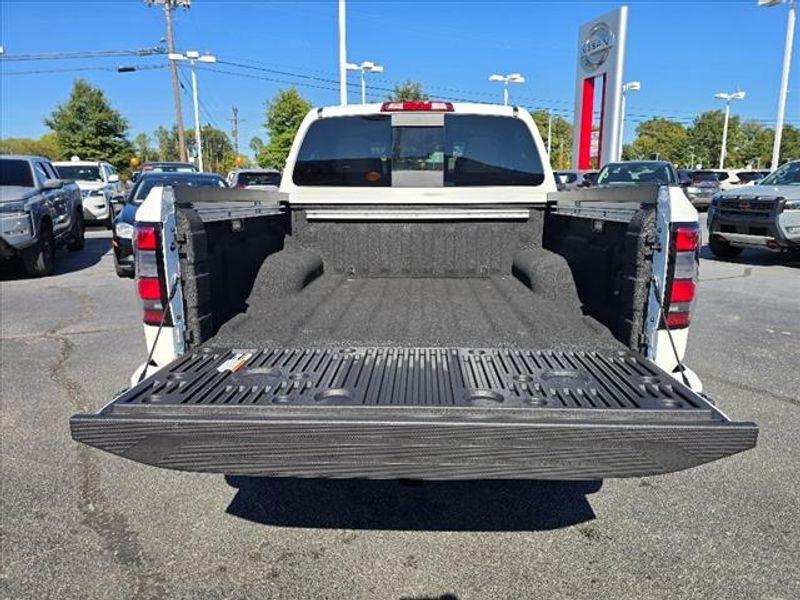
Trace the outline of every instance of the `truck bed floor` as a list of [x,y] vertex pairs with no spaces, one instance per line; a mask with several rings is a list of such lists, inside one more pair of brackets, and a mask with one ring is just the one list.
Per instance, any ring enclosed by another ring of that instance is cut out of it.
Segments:
[[336,274],[325,274],[297,292],[276,299],[260,291],[257,282],[248,300],[247,310],[222,326],[210,343],[235,347],[261,347],[270,345],[327,346],[476,347],[544,348],[560,350],[599,350],[620,348],[621,344],[600,324],[582,314],[576,297],[568,289],[555,300],[533,292],[512,275],[483,278],[350,278]]

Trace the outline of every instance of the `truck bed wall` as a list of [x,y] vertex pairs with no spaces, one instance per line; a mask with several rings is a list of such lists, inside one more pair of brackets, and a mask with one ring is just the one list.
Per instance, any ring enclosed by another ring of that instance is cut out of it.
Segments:
[[305,211],[292,211],[292,236],[300,245],[320,254],[327,271],[358,277],[484,277],[497,274],[510,274],[515,253],[525,248],[541,248],[544,217],[544,210],[532,210],[528,220],[406,221],[307,221]]
[[616,338],[632,349],[639,349],[647,307],[649,284],[652,271],[650,259],[655,241],[655,208],[640,209],[629,223],[605,221],[548,214],[545,224],[544,246],[567,260],[585,313],[593,317],[610,329]]

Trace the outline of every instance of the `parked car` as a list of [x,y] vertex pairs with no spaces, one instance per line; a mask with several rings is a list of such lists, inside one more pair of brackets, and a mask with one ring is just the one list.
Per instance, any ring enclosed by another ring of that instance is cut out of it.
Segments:
[[712,170],[696,170],[691,172],[691,180],[684,188],[685,193],[689,199],[696,208],[707,208],[709,205],[714,195],[720,191],[720,183],[718,173]]
[[139,170],[133,172],[131,178],[132,183],[136,182],[142,173],[153,172],[198,172],[198,168],[192,163],[187,162],[165,161],[153,161],[149,162],[145,162]]
[[763,247],[778,251],[800,251],[800,160],[786,163],[755,185],[720,192],[714,197],[709,208],[707,225],[709,233],[709,248],[714,255],[721,258],[736,258],[745,247]]
[[1,155],[0,160],[0,256],[4,261],[21,259],[27,273],[33,276],[46,276],[52,274],[55,264],[56,246],[65,245],[69,251],[80,251],[84,246],[85,226],[81,192],[76,184],[60,178],[50,161],[39,156],[17,155]]
[[598,171],[593,170],[591,171],[585,171],[581,172],[582,182],[579,187],[585,187],[583,188],[591,187],[596,184],[599,173]]
[[228,187],[225,181],[219,174],[191,172],[145,172],[132,187],[121,210],[115,219],[112,234],[112,247],[114,254],[114,264],[117,275],[121,277],[133,277],[134,267],[133,240],[136,212],[143,201],[154,187],[179,186],[208,187]]
[[109,162],[99,161],[81,161],[76,158],[70,161],[53,162],[61,179],[75,181],[80,189],[83,199],[84,217],[88,223],[101,223],[110,229],[115,215],[115,205],[120,205],[124,197],[124,187],[116,170]]
[[745,171],[738,171],[737,175],[740,185],[746,185],[755,184],[770,174],[770,171],[766,170],[747,170]]
[[593,171],[588,171],[584,172],[575,170],[569,170],[565,171],[558,171],[554,172],[557,186],[559,190],[570,190],[585,187],[590,187],[596,178],[597,172]]
[[652,475],[691,467],[754,447],[758,430],[753,423],[733,422],[700,393],[702,383],[683,363],[697,278],[699,237],[697,213],[678,186],[602,187],[559,193],[533,118],[525,109],[511,106],[430,102],[390,102],[379,104],[314,108],[302,121],[288,157],[279,195],[260,197],[248,190],[179,188],[151,192],[136,214],[137,289],[151,361],[135,371],[131,387],[95,414],[76,414],[70,421],[73,439],[123,457],[164,468],[258,476],[454,479],[506,478],[591,479]]
[[257,189],[272,191],[277,191],[280,185],[281,179],[281,172],[274,169],[242,169],[230,173],[228,177],[228,182],[230,187],[238,188]]
[[679,186],[679,179],[676,171],[672,163],[665,161],[623,161],[609,163],[603,166],[597,177],[595,185],[599,187],[606,186],[664,185],[671,186]]

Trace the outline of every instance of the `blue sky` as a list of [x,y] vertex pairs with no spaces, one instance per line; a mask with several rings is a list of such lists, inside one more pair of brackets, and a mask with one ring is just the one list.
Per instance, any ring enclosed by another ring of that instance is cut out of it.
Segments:
[[[572,111],[578,25],[620,4],[604,2],[348,2],[348,52],[350,61],[372,60],[385,66],[385,73],[368,81],[384,88],[407,78],[421,81],[430,94],[493,102],[501,99],[501,89],[486,80],[491,72],[522,72],[529,82],[512,90],[512,101],[528,106]],[[736,2],[630,2],[626,79],[642,81],[642,91],[629,97],[626,138],[631,138],[637,120],[656,115],[688,120],[698,112],[720,106],[712,94],[739,88],[747,91],[747,99],[735,104],[735,113],[770,124],[774,122],[786,22],[786,7],[764,9],[751,0]],[[221,60],[251,65],[251,70],[219,64],[215,68],[252,75],[248,77],[217,72],[199,72],[203,119],[228,130],[231,105],[239,106],[242,146],[254,135],[263,135],[264,101],[292,82],[314,105],[337,104],[337,1],[311,2],[224,1],[194,0],[191,9],[176,13],[176,45],[181,49],[211,50]],[[67,97],[74,79],[81,76],[104,89],[114,106],[129,119],[132,135],[174,122],[169,70],[163,68],[124,74],[100,70],[14,75],[10,73],[56,69],[114,68],[119,65],[163,65],[165,58],[151,57],[12,62],[0,62],[0,137],[39,136],[47,131],[42,118]],[[3,0],[0,4],[0,40],[8,57],[30,53],[129,49],[156,46],[164,33],[163,12],[138,0],[55,2]],[[800,126],[800,39],[795,47],[787,120]],[[190,94],[184,94],[184,121],[191,122]],[[354,86],[350,102],[359,100]]]

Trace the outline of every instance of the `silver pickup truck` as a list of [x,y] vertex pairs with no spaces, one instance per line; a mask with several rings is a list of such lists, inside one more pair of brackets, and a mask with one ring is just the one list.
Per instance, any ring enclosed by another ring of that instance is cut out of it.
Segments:
[[721,258],[736,258],[745,247],[764,247],[778,251],[800,251],[800,160],[787,163],[761,181],[758,185],[735,188],[715,195],[711,202],[708,213],[709,247],[714,255]]
[[55,262],[55,252],[57,245],[65,245],[70,252],[83,249],[85,229],[81,194],[77,184],[60,179],[50,161],[42,157],[21,155],[1,155],[0,160],[0,258],[4,261],[21,259],[28,274],[35,276],[46,276],[53,273]]

